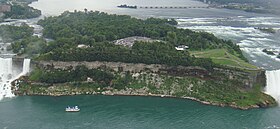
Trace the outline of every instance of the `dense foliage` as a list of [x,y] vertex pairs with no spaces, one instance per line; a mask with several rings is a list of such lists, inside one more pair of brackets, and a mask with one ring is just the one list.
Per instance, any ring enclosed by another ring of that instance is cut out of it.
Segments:
[[1,25],[0,28],[0,34],[4,41],[10,42],[13,41],[29,37],[31,37],[33,33],[33,28],[28,26],[28,25],[23,23],[22,25],[21,23],[21,26],[4,25]]
[[0,35],[4,42],[12,42],[11,46],[6,49],[11,49],[14,53],[21,54],[26,54],[30,56],[33,56],[41,53],[42,51],[46,46],[46,41],[42,38],[40,38],[36,36],[32,36],[33,34],[33,28],[28,26],[28,25],[24,23],[19,26],[5,25],[1,25],[0,28]]
[[[89,69],[85,66],[78,66],[74,68],[70,67],[67,67],[63,69],[57,69],[50,65],[43,68],[36,68],[31,74],[28,80],[21,81],[20,88],[19,87],[20,94],[47,95],[52,94],[52,95],[87,94],[101,94],[108,93],[128,95],[146,95],[170,95],[176,97],[193,97],[202,101],[206,101],[214,104],[229,105],[247,108],[253,105],[265,106],[265,102],[271,105],[275,104],[275,100],[271,97],[261,92],[263,80],[259,80],[259,83],[254,83],[252,88],[249,88],[248,85],[244,85],[244,80],[248,79],[247,74],[241,75],[237,78],[230,78],[224,72],[213,71],[211,74],[212,78],[199,78],[192,76],[183,76],[177,77],[164,74],[160,74],[145,72],[144,71],[136,76],[135,72],[117,72],[109,68],[104,67],[96,69]],[[115,92],[121,90],[123,92]]]
[[[238,55],[242,58],[243,56],[238,46],[230,41],[225,41],[217,38],[212,34],[204,32],[196,32],[186,29],[179,29],[173,26],[178,23],[173,19],[170,20],[166,19],[162,19],[150,18],[143,20],[124,15],[111,15],[101,12],[64,12],[62,15],[54,17],[49,17],[38,22],[44,27],[43,33],[45,37],[54,39],[54,41],[49,43],[46,48],[42,51],[42,55],[38,59],[49,60],[78,61],[117,61],[130,63],[163,64],[171,65],[196,66],[200,66],[211,69],[213,64],[210,59],[197,59],[189,55],[188,52],[182,52],[176,51],[174,47],[178,45],[185,45],[189,46],[191,50],[198,50],[220,48],[225,48],[234,54]],[[131,49],[121,46],[114,45],[108,42],[118,39],[128,37],[131,36],[142,36],[161,40],[161,43],[136,43]],[[86,48],[76,48],[80,44],[84,44],[89,46]]]
[[75,81],[79,82],[83,81],[87,81],[88,78],[91,78],[92,80],[93,81],[106,86],[110,85],[110,83],[114,77],[113,74],[110,73],[102,70],[94,69],[88,69],[87,67],[83,66],[78,66],[74,68],[72,67],[70,67],[66,69],[62,69],[46,68],[39,68],[35,69],[30,77],[31,80],[37,82],[49,83],[51,84],[56,83],[75,82]]
[[[200,66],[209,69],[211,69],[213,65],[212,61],[209,59],[204,59],[196,58],[189,56],[188,52],[184,51],[176,51],[172,45],[165,43],[159,42],[155,42],[151,43],[141,42],[135,43],[132,49],[122,46],[120,46],[104,42],[106,43],[95,43],[92,47],[86,48],[78,48],[64,49],[67,47],[60,47],[55,49],[39,58],[46,60],[67,61],[107,61],[133,63],[157,64],[165,64],[173,66],[181,65],[184,66]],[[45,48],[50,50],[52,48]]]
[[74,42],[77,44],[81,43],[90,45],[90,43],[95,42],[112,41],[114,40],[132,36],[140,36],[163,40],[175,46],[178,45],[188,45],[190,48],[195,50],[216,48],[225,47],[232,48],[237,46],[230,42],[225,41],[217,38],[212,34],[204,32],[194,32],[190,30],[186,29],[179,29],[173,26],[176,21],[172,20],[163,19],[149,18],[145,20],[138,19],[123,15],[109,15],[105,13],[101,12],[75,12],[73,13],[69,12],[65,12],[61,15],[57,17],[49,17],[43,20],[38,23],[44,27],[44,36],[48,38],[56,39],[65,38],[75,38],[83,40]]
[[26,54],[31,55],[40,54],[42,51],[46,46],[46,41],[44,39],[34,36],[30,36],[32,37],[27,37],[21,40],[13,42],[11,46],[14,53],[22,54]]
[[12,4],[11,11],[12,12],[5,12],[5,18],[20,19],[26,19],[39,17],[41,15],[41,11],[32,7],[31,7],[27,5],[22,5],[14,4],[13,6]]

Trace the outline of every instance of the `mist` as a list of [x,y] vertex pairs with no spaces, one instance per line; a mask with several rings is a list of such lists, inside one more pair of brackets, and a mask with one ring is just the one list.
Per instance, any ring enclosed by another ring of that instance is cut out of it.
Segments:
[[280,7],[279,9],[280,5],[280,0],[258,0],[261,7],[262,5],[268,12],[278,15],[280,15]]

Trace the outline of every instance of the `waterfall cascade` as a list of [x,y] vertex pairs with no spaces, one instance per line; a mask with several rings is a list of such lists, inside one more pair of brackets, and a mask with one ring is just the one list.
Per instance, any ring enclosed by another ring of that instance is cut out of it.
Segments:
[[24,75],[30,72],[30,59],[24,59],[23,66],[22,74]]
[[265,92],[270,95],[274,98],[275,98],[278,103],[280,103],[280,70],[274,70],[272,71],[266,71],[267,86],[266,87]]
[[12,79],[12,58],[8,58],[6,59],[0,58],[0,100],[4,97],[12,97],[13,95],[11,91],[11,88],[10,79]]
[[12,58],[0,58],[0,100],[1,100],[5,97],[11,97],[16,96],[12,93],[11,86],[11,82],[23,75],[26,75],[30,70],[30,59],[24,59],[23,65],[22,72],[18,74],[14,74],[13,71],[15,68],[14,69],[12,63]]

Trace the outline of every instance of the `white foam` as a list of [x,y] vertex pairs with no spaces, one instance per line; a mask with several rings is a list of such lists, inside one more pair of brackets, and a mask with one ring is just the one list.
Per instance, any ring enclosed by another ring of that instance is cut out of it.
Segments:
[[265,90],[265,92],[273,97],[279,102],[280,102],[280,84],[279,86],[280,82],[280,70],[275,70],[271,71],[266,71],[267,84]]
[[[196,31],[204,31],[209,33],[213,33],[216,36],[224,39],[231,40],[239,45],[242,51],[245,52],[249,59],[254,60],[251,62],[255,63],[258,61],[257,65],[267,67],[265,68],[275,67],[280,60],[277,56],[280,51],[280,48],[277,35],[279,34],[280,27],[280,18],[276,17],[255,17],[251,18],[239,16],[234,16],[236,17],[226,18],[193,18],[177,19],[182,24],[178,24],[179,28],[190,29]],[[256,28],[257,27],[269,27],[273,28],[277,30],[277,34],[266,33]],[[269,55],[263,52],[262,53],[263,49],[273,50],[276,55]],[[264,61],[268,59],[270,61]]]
[[272,39],[264,38],[254,37],[250,37],[247,39],[258,41],[274,41]]
[[261,25],[274,26],[279,26],[280,24],[280,23],[274,22],[270,22],[266,21],[268,22],[250,22],[247,24],[252,25]]
[[32,60],[28,59],[24,59],[23,68],[22,74],[25,75],[30,72],[30,61]]
[[12,87],[11,82],[12,82],[16,79],[17,79],[22,76],[25,75],[30,72],[30,59],[24,59],[23,65],[23,69],[21,73],[19,74],[14,74],[13,71],[14,68],[12,64],[12,58],[0,58],[0,78],[1,76],[0,83],[0,100],[2,100],[4,98],[10,98],[15,96],[12,92]]
[[215,34],[217,36],[228,37],[232,37],[234,39],[253,37],[260,38],[266,38],[264,37],[269,36],[269,34],[259,31],[261,30],[256,29],[253,27],[241,27],[223,26],[184,26],[186,27],[181,27],[179,28],[189,29],[197,31],[203,31]]
[[11,86],[10,82],[11,84],[12,74],[12,60],[11,58],[3,59],[5,58],[0,58],[0,78],[1,76],[0,81],[0,100],[4,98],[5,97],[13,97],[14,95],[12,93]]
[[218,19],[208,18],[192,18],[184,19],[180,18],[182,19],[177,19],[177,21],[179,25],[184,24],[198,24],[203,25],[208,24],[212,24],[216,23],[216,20]]

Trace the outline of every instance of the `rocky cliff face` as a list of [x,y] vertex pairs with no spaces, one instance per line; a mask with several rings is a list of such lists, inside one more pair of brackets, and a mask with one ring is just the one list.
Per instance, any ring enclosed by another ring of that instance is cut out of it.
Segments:
[[[264,71],[260,70],[252,71],[239,70],[235,69],[215,68],[211,71],[198,67],[186,67],[180,66],[172,67],[164,65],[154,64],[138,64],[114,62],[64,62],[43,61],[39,62],[34,62],[34,66],[49,69],[67,69],[82,65],[86,66],[89,69],[99,69],[113,73],[115,76],[110,85],[104,86],[96,85],[94,80],[88,79],[91,81],[83,82],[69,82],[61,84],[43,84],[39,82],[33,82],[28,80],[28,77],[25,81],[25,86],[19,86],[18,90],[14,92],[20,95],[51,95],[55,96],[62,95],[93,94],[116,95],[134,95],[151,96],[172,97],[187,98],[207,104],[223,106],[229,106],[242,109],[245,109],[271,106],[276,104],[273,98],[261,92],[261,90],[265,84],[265,78]],[[120,81],[126,81],[122,87],[116,88],[113,83]]]
[[225,75],[223,76],[215,76],[218,78],[226,78],[230,80],[236,80],[243,83],[245,88],[252,88],[256,83],[259,84],[264,87],[266,84],[265,71],[260,69],[259,70],[249,71],[242,71],[238,70],[228,69],[215,68],[215,70],[213,70],[217,73],[221,73]]
[[236,80],[240,82],[242,82],[243,86],[248,88],[252,88],[255,83],[258,83],[265,87],[265,71],[261,70],[253,71],[243,71],[231,69],[218,68],[214,68],[214,70],[213,71],[209,71],[203,68],[197,67],[186,67],[180,66],[172,67],[164,65],[156,64],[135,64],[131,63],[113,62],[101,62],[97,61],[93,62],[73,62],[51,61],[41,61],[39,62],[35,62],[36,65],[42,67],[52,67],[58,69],[64,69],[69,67],[73,67],[73,68],[80,65],[83,65],[90,69],[105,69],[107,68],[115,71],[116,72],[126,72],[135,73],[148,72],[160,74],[166,74],[172,76],[190,76],[197,77],[203,79],[213,79],[222,81],[225,80]]

